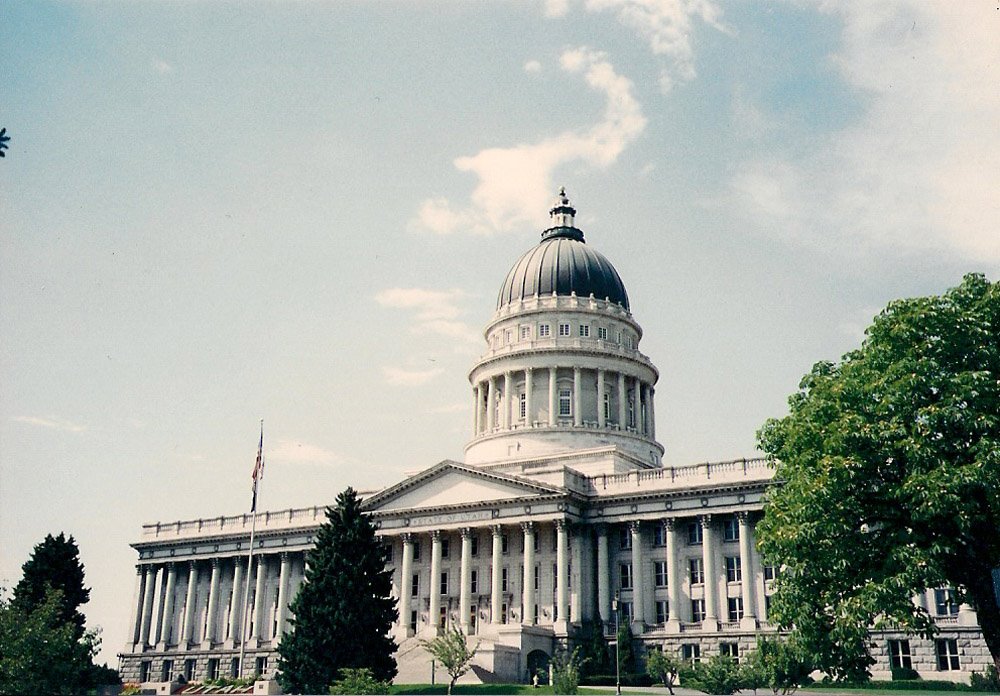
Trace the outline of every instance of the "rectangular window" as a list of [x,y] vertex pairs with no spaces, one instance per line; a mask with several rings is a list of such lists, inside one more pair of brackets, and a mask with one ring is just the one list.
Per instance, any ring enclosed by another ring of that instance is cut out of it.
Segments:
[[439,611],[438,624],[439,628],[445,629],[447,625],[447,607],[442,606]]
[[160,681],[165,682],[172,681],[172,666],[173,664],[171,660],[164,660],[162,664],[161,671],[161,677]]
[[655,604],[656,616],[656,623],[661,624],[666,623],[669,617],[668,602],[665,600],[657,600]]
[[219,664],[219,658],[209,658],[207,665],[207,671],[208,679],[214,679],[218,678]]
[[440,595],[448,595],[448,573],[443,571],[440,575]]
[[724,520],[723,527],[723,542],[734,542],[739,541],[739,526],[737,518],[728,518]]
[[632,536],[630,530],[627,526],[623,525],[618,528],[619,536],[619,548],[623,550],[627,550],[632,548]]
[[603,404],[605,422],[611,420],[611,398],[610,394],[606,391],[603,396]]
[[413,541],[413,560],[416,561],[420,560],[420,541]]
[[704,576],[703,559],[699,558],[690,558],[689,562],[690,580],[691,584],[704,584]]
[[535,552],[539,551],[540,545],[540,530],[535,532],[532,536],[533,542],[533,548]]
[[579,337],[590,337],[590,325],[586,324],[579,324]]
[[478,535],[473,533],[470,540],[471,548],[471,556],[476,557],[478,556],[479,550]]
[[657,587],[666,587],[667,585],[668,574],[667,561],[657,561],[654,563],[655,583]]
[[510,329],[508,329],[504,331],[504,342],[505,344],[509,344],[511,343],[512,333]]
[[911,669],[912,665],[909,640],[889,640],[888,642],[890,661],[891,667],[895,669]]
[[659,524],[654,527],[654,547],[662,547],[666,546],[666,529],[664,525]]
[[145,660],[140,663],[140,674],[139,678],[140,682],[148,682],[150,674],[151,662],[147,660]]
[[703,532],[701,524],[697,521],[688,524],[688,545],[701,545],[703,542]]
[[[183,674],[186,681],[192,681],[194,676],[196,660],[190,658],[185,660]],[[266,657],[258,657],[257,666],[258,664],[257,674],[262,674],[266,666]],[[264,660],[263,666],[261,666],[261,660]]]
[[620,602],[622,617],[623,622],[631,623],[633,620],[633,602]]
[[471,572],[470,593],[474,595],[478,593],[478,570],[472,570]]
[[742,597],[730,597],[728,600],[728,620],[731,622],[737,622],[741,620],[744,614],[742,601]]
[[526,417],[526,393],[523,392],[518,395],[518,415],[519,419],[523,421]]
[[727,582],[742,582],[741,561],[740,557],[725,557],[725,561],[727,578]]
[[533,586],[536,592],[540,589],[540,566],[536,563],[533,573]]
[[720,655],[729,657],[739,664],[740,658],[739,643],[729,642],[723,642],[719,644]]
[[507,534],[501,534],[501,548],[502,554],[507,554],[509,550],[509,539]]
[[411,597],[417,597],[419,594],[419,574],[413,574],[411,580]]
[[550,336],[550,326],[547,324],[540,324],[538,328],[538,333],[539,337],[544,338]]
[[620,580],[619,585],[620,589],[632,589],[632,565],[629,563],[624,563],[620,565]]
[[696,643],[689,643],[685,644],[682,644],[681,649],[682,659],[691,663],[700,662],[700,645]]
[[634,395],[632,391],[630,391],[628,397],[628,423],[629,427],[634,428],[636,427],[635,400]]
[[507,603],[503,603],[501,610],[501,623],[506,625],[507,621],[508,611],[508,607]]
[[508,592],[508,569],[504,566],[501,571],[501,591],[505,593]]
[[941,671],[955,671],[960,670],[960,664],[957,643],[957,639],[939,639],[935,641],[938,669]]
[[530,337],[530,326],[520,326],[520,340],[528,340]]
[[704,599],[691,599],[692,615],[692,621],[697,622],[702,622],[705,618],[705,603]]
[[603,340],[607,340],[608,336],[608,331],[606,327],[597,327],[597,335],[598,339]]
[[441,558],[445,559],[449,558],[450,552],[450,540],[447,538],[441,538]]
[[566,323],[559,323],[559,336],[566,337],[570,335],[570,324]]
[[762,570],[763,572],[763,577],[765,581],[771,581],[775,579],[777,575],[775,567],[770,565],[765,565]]
[[418,612],[417,610],[411,610],[409,620],[409,624],[410,630],[415,634],[417,630]]
[[958,604],[956,600],[954,591],[950,589],[937,589],[935,592],[935,602],[936,612],[938,616],[944,616],[957,615],[958,611]]
[[568,389],[561,389],[559,392],[559,415],[563,417],[568,417],[572,415],[572,391]]
[[231,658],[230,663],[229,675],[231,678],[235,678],[239,677],[239,668],[240,662],[238,657],[233,657],[235,658]]

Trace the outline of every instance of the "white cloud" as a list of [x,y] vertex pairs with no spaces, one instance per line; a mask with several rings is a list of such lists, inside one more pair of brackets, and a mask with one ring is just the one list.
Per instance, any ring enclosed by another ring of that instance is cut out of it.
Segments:
[[277,441],[276,445],[266,448],[265,455],[267,463],[324,465],[333,465],[350,463],[349,459],[337,453],[319,446],[290,439],[282,439]]
[[1000,262],[1000,237],[995,228],[1000,215],[1000,164],[1000,92],[994,86],[1000,82],[1000,44],[995,40],[998,15],[979,3],[929,3],[913,0],[875,6],[863,1],[822,7],[838,14],[843,23],[842,42],[832,61],[848,84],[861,91],[867,101],[865,113],[856,123],[820,142],[808,153],[779,162],[747,161],[731,183],[735,199],[766,228],[779,229],[807,243],[843,245],[857,243],[895,249],[946,250],[974,260]]
[[569,5],[568,0],[544,0],[544,12],[547,17],[560,17],[568,13]]
[[482,340],[478,332],[459,318],[464,310],[458,305],[466,298],[466,293],[460,289],[442,290],[434,290],[422,288],[388,288],[377,293],[375,297],[376,302],[385,307],[409,310],[413,315],[412,332],[420,334],[435,334],[466,343],[477,343]]
[[433,414],[443,414],[458,413],[470,410],[470,407],[468,403],[461,402],[459,403],[453,403],[429,409],[427,412]]
[[608,167],[644,131],[647,121],[632,93],[633,85],[629,79],[616,73],[605,54],[585,47],[563,51],[559,65],[566,72],[582,75],[587,84],[606,98],[603,119],[583,132],[567,131],[536,143],[485,149],[474,155],[456,158],[455,165],[459,170],[476,174],[479,181],[471,196],[471,205],[456,207],[445,198],[429,199],[423,203],[413,226],[442,234],[465,231],[484,234],[507,230],[522,224],[536,226],[544,222],[544,214],[554,193],[553,174],[558,167],[575,162],[598,168]]
[[391,366],[382,366],[383,375],[387,383],[394,386],[421,386],[431,381],[443,372],[443,368],[435,368],[424,370],[414,370]]
[[166,74],[173,72],[173,66],[161,59],[153,59],[153,67],[154,71],[161,75]]
[[542,68],[541,63],[537,60],[529,60],[524,63],[523,69],[527,73],[537,73],[541,72]]
[[47,418],[32,416],[17,416],[12,419],[20,423],[68,432],[83,432],[87,429],[86,426],[81,425],[57,418]]

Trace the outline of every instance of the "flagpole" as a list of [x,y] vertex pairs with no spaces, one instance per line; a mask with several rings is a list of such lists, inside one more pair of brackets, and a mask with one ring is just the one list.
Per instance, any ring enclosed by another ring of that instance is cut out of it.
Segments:
[[[240,631],[241,637],[238,675],[242,678],[244,674],[244,668],[245,650],[247,638],[247,619],[249,612],[248,604],[252,567],[256,521],[257,517],[256,506],[259,476],[262,472],[263,460],[262,446],[263,442],[263,418],[260,422],[260,441],[257,458],[253,475],[253,489],[251,511],[252,518],[251,523],[250,544],[248,556],[246,578],[244,590],[243,608]],[[262,599],[255,596],[255,604]]]

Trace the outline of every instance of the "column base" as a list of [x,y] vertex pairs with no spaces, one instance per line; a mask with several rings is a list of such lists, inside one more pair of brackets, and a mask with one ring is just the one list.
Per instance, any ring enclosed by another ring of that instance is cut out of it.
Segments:
[[553,624],[553,629],[554,633],[559,634],[567,635],[569,631],[570,622],[563,620],[556,620]]
[[976,613],[972,608],[967,605],[960,605],[959,611],[957,617],[957,624],[961,626],[978,626],[978,618]]
[[644,633],[646,628],[645,622],[641,620],[632,621],[631,628],[633,635],[640,635]]
[[756,631],[759,626],[758,622],[756,617],[752,616],[749,617],[745,616],[740,620],[740,630],[745,631]]
[[665,631],[669,634],[678,634],[682,632],[682,629],[680,621],[675,619],[671,619],[666,622],[665,627]]
[[701,630],[704,632],[718,632],[720,627],[718,619],[714,618],[705,618],[701,623]]

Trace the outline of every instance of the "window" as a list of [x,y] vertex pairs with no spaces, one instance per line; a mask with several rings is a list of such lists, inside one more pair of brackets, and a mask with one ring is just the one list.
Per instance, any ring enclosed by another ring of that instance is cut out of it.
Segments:
[[449,558],[450,552],[450,540],[447,538],[441,538],[441,558],[445,559]]
[[608,336],[608,329],[605,327],[597,327],[597,335],[598,339],[607,341]]
[[219,664],[219,658],[209,658],[207,665],[207,671],[208,679],[214,679],[218,678]]
[[540,530],[535,532],[532,536],[533,542],[533,548],[535,552],[539,551],[540,545]]
[[630,391],[628,395],[628,423],[629,427],[633,428],[637,427],[636,426],[635,401],[633,392]]
[[580,337],[590,337],[590,325],[586,324],[580,324],[578,328]]
[[172,666],[173,664],[171,660],[164,660],[162,664],[161,671],[161,676],[160,681],[165,682],[172,681],[171,672],[172,674]]
[[631,549],[632,545],[632,539],[630,530],[627,526],[623,525],[618,528],[619,536],[619,548],[623,550]]
[[700,522],[693,522],[688,524],[688,545],[701,545],[703,542],[703,531]]
[[656,618],[656,623],[661,624],[666,623],[669,618],[668,602],[665,600],[658,600],[655,602]]
[[392,563],[393,559],[393,545],[390,543],[386,543],[382,546],[385,550],[385,559],[386,563]]
[[474,595],[478,593],[478,571],[472,569],[470,579],[470,593]]
[[936,647],[937,664],[940,671],[955,671],[960,669],[960,664],[956,639],[939,639],[935,641]]
[[479,550],[478,535],[472,533],[470,542],[471,546],[471,555],[474,557],[478,556]]
[[438,624],[439,628],[443,629],[446,628],[447,622],[447,607],[441,606],[439,611]]
[[730,642],[721,642],[719,645],[720,655],[729,657],[739,664],[740,659],[739,644],[738,643]]
[[611,399],[610,394],[606,391],[603,396],[603,404],[605,422],[611,419]]
[[538,564],[536,564],[533,573],[533,585],[536,592],[540,589],[540,575],[539,568],[540,568]]
[[655,581],[656,587],[667,587],[667,577],[668,573],[666,561],[657,561],[654,563]]
[[564,337],[570,335],[570,324],[566,323],[559,323],[559,336]]
[[704,599],[691,599],[692,615],[692,621],[697,622],[702,622],[705,618],[705,603]]
[[413,541],[413,560],[416,561],[420,560],[420,541]]
[[411,610],[409,620],[409,626],[411,631],[415,633],[417,632],[418,610]]
[[908,640],[889,640],[888,644],[891,668],[896,669],[911,669],[912,667],[910,648]]
[[743,617],[744,613],[742,601],[742,597],[730,597],[728,600],[728,620],[731,622],[739,622]]
[[511,342],[512,337],[512,333],[510,329],[506,329],[504,332],[504,343],[506,344],[510,344]]
[[539,337],[544,338],[550,336],[550,326],[547,324],[540,324],[538,328],[538,333]]
[[739,526],[737,518],[728,518],[724,520],[723,527],[723,542],[734,542],[739,541]]
[[440,595],[448,595],[448,573],[443,571],[440,575]]
[[150,673],[151,661],[145,660],[140,663],[140,676],[139,678],[140,682],[148,682]]
[[520,340],[526,340],[530,339],[530,326],[520,326]]
[[681,646],[682,659],[689,662],[700,662],[700,645],[695,643],[688,643]]
[[653,545],[656,547],[662,547],[666,545],[666,530],[664,525],[660,524],[655,526],[654,531],[654,540]]
[[572,415],[571,405],[572,393],[571,389],[561,389],[559,392],[559,415],[562,416],[567,417]]
[[524,420],[526,417],[526,393],[522,392],[518,395],[518,415],[519,419]]
[[509,540],[507,534],[501,534],[501,548],[502,554],[507,554],[509,550]]
[[741,561],[740,557],[725,557],[725,561],[727,578],[727,582],[742,582]]
[[[194,677],[194,673],[196,661],[193,659],[185,659],[183,674],[186,681],[191,681]],[[263,674],[263,673],[267,666],[266,657],[257,657],[257,674]]]
[[411,580],[411,596],[416,598],[419,594],[419,574],[413,574]]
[[763,576],[765,581],[771,581],[776,578],[777,574],[775,566],[765,565],[762,570],[763,570]]
[[501,570],[501,591],[505,593],[508,592],[509,585],[508,574],[508,570],[505,566]]
[[632,565],[629,563],[624,563],[620,565],[620,578],[619,587],[622,589],[632,589]]
[[507,603],[503,603],[501,610],[501,623],[506,625],[507,621],[508,611],[508,607]]
[[[231,658],[230,663],[229,676],[233,678],[239,677],[239,668],[240,662],[238,657],[233,657],[235,658]],[[168,681],[166,678],[164,681]]]
[[699,558],[691,558],[689,561],[690,578],[691,584],[704,584],[704,576],[703,559]]
[[958,604],[957,604],[954,591],[950,589],[937,589],[935,592],[935,598],[936,612],[938,616],[943,616],[956,615],[958,612]]
[[633,602],[620,602],[622,617],[623,622],[631,623],[633,620]]

